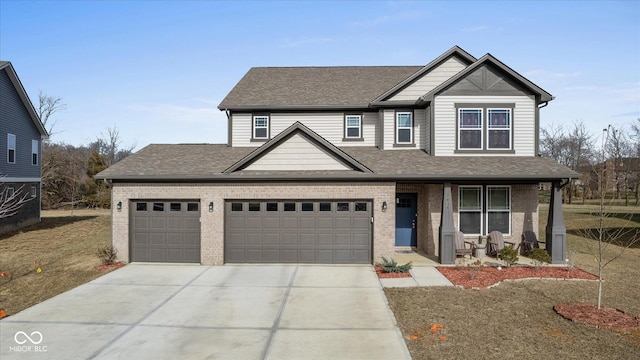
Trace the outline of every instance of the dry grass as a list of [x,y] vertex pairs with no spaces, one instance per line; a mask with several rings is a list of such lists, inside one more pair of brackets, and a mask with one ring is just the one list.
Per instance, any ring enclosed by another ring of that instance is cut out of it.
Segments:
[[[11,315],[104,274],[96,270],[100,262],[96,255],[96,248],[110,244],[110,211],[92,210],[75,211],[44,211],[42,222],[9,234],[0,236],[0,271],[5,273],[6,277],[0,279],[0,309],[4,309],[7,315]],[[41,272],[36,272],[39,267]]]
[[[471,359],[538,359],[551,358],[582,359],[586,358],[637,359],[640,352],[640,331],[624,332],[602,329],[568,321],[555,313],[552,306],[565,302],[578,302],[595,303],[597,299],[597,283],[592,281],[568,281],[532,280],[520,282],[507,282],[491,289],[479,290],[463,290],[456,288],[403,288],[385,289],[389,302],[414,359],[435,359],[448,358]],[[605,279],[603,302],[605,306],[617,308],[640,316],[640,288],[638,278],[640,271],[640,248],[627,249],[622,257],[608,266],[603,274]],[[569,233],[567,244],[568,251],[574,264],[593,273],[597,266],[593,254],[596,242]],[[570,230],[593,225],[594,218],[583,208],[574,205],[565,207],[566,226]],[[541,230],[545,225],[547,207],[541,207]],[[625,214],[640,212],[637,208],[623,208],[616,210]],[[429,329],[434,324],[442,324],[444,329],[435,331]],[[640,227],[636,220],[630,226]],[[612,252],[620,249],[613,247]]]

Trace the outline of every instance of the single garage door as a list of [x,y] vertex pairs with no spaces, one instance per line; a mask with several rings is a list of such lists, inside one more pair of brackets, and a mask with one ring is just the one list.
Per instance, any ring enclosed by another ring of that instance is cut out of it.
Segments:
[[130,202],[130,247],[131,261],[151,262],[200,263],[200,201],[168,200],[136,200]]
[[225,208],[225,262],[230,263],[353,263],[372,264],[372,202],[367,200],[347,200],[341,201],[329,200],[237,201],[226,201]]

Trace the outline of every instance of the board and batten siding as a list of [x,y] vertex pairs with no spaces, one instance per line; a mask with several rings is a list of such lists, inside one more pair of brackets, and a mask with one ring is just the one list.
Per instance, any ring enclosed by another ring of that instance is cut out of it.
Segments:
[[[457,116],[455,103],[515,103],[513,118],[513,144],[514,156],[536,156],[535,144],[536,130],[535,101],[532,97],[526,96],[437,96],[432,105],[434,108],[434,119],[433,123],[434,129],[434,155],[441,156],[459,155],[462,156],[468,155],[455,153],[457,145],[456,142]],[[468,154],[477,156],[479,154]]]
[[[362,125],[363,141],[344,141],[344,112],[337,112],[317,113],[312,112],[308,113],[270,113],[270,138],[273,138],[293,124],[298,121],[328,141],[337,146],[376,146],[379,135],[378,130],[379,116],[378,112],[368,112],[362,113]],[[252,135],[252,113],[234,113],[232,116],[232,146],[237,147],[258,147],[265,142],[259,142],[251,141]]]
[[[383,136],[384,150],[400,150],[421,149],[425,149],[425,147],[428,143],[428,124],[426,123],[427,117],[427,113],[425,109],[417,109],[413,110],[414,128],[414,132],[413,134],[415,147],[394,147],[396,134],[395,133],[395,118],[396,110],[392,109],[385,109],[383,113],[383,124],[384,134]],[[407,111],[404,109],[399,109],[396,111]]]
[[[6,176],[5,181],[11,181],[11,178],[40,178],[41,174],[41,135],[29,114],[5,70],[0,70],[0,114],[0,175]],[[12,134],[16,135],[16,154],[15,163],[8,163],[7,146],[7,134]],[[38,140],[38,165],[32,165],[32,140]]]
[[388,100],[416,100],[447,80],[466,67],[460,60],[455,57],[451,57],[438,66],[431,70],[396,94]]
[[351,170],[350,168],[327,153],[301,135],[296,134],[268,152],[245,168],[247,170],[345,170]]

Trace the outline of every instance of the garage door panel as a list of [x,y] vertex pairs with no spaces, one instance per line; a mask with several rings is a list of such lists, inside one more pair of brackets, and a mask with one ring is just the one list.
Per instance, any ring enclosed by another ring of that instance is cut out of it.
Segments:
[[[225,262],[308,263],[371,263],[371,202],[346,200],[293,200],[267,201],[247,200],[241,201],[235,200],[226,204],[225,209]],[[254,211],[249,212],[249,204],[253,204]],[[234,206],[243,211],[231,211]],[[356,257],[353,253],[354,249],[360,251]]]
[[[131,261],[162,262],[200,262],[200,207],[198,201],[134,200],[131,204],[132,213],[130,219],[130,234],[131,242],[130,247]],[[191,202],[192,206],[186,204]]]

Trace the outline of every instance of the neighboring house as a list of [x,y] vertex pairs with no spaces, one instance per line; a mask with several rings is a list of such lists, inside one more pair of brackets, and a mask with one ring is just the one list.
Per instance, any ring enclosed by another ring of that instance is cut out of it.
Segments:
[[47,138],[47,134],[11,63],[6,61],[0,61],[0,189],[4,195],[3,199],[13,197],[19,198],[28,193],[27,198],[32,199],[25,202],[18,212],[11,216],[0,218],[0,234],[5,232],[40,221],[41,177],[41,170],[42,140]]
[[538,156],[539,111],[554,97],[489,54],[477,59],[456,46],[425,66],[275,67],[251,68],[218,107],[228,116],[228,145],[198,144],[150,145],[96,176],[113,184],[113,243],[124,261],[159,261],[213,264],[254,262],[269,263],[372,263],[393,255],[397,249],[416,249],[439,256],[441,263],[455,262],[453,235],[460,228],[471,241],[499,229],[509,239],[519,243],[524,230],[538,230],[538,183],[553,182],[553,198],[546,236],[554,263],[563,263],[565,258],[565,230],[562,217],[560,183],[579,174],[550,160]]

